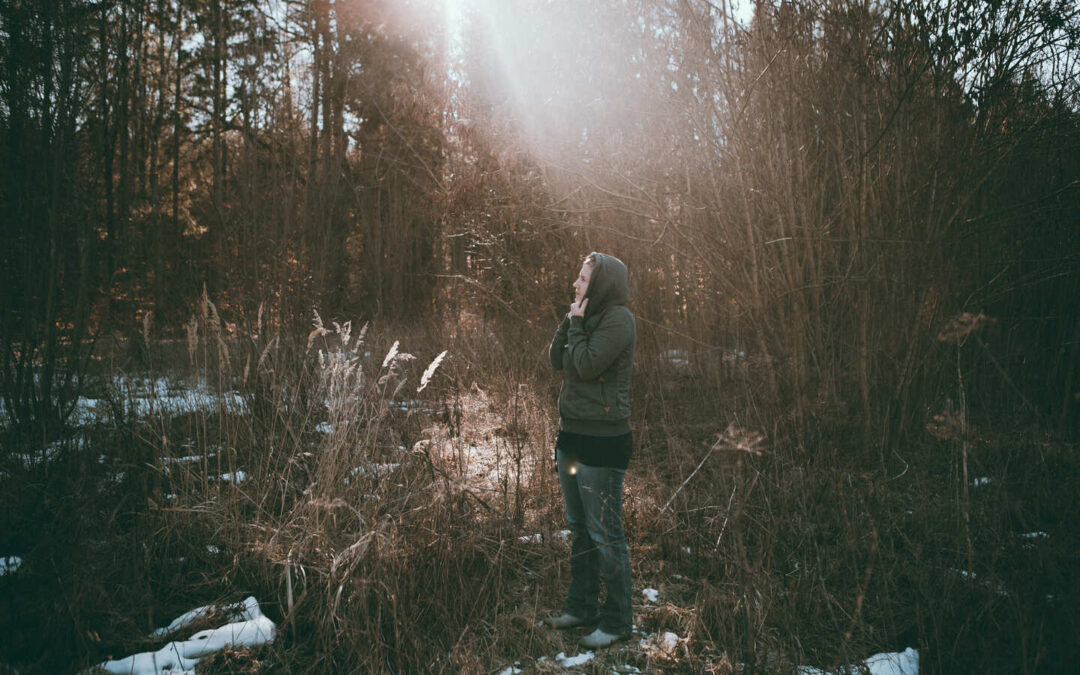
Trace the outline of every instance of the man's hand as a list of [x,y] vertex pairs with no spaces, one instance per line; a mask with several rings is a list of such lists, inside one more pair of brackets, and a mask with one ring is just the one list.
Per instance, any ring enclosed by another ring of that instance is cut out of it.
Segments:
[[575,302],[570,305],[570,316],[572,317],[576,316],[580,317],[584,317],[586,308],[589,301],[587,297],[580,302]]

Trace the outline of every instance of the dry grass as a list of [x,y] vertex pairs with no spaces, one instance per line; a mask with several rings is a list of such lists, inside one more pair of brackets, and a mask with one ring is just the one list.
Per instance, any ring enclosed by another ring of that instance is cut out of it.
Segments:
[[[222,402],[199,413],[119,419],[116,429],[87,431],[90,448],[118,448],[99,466],[96,452],[72,452],[40,482],[30,472],[6,477],[7,539],[35,576],[1,580],[16,599],[3,627],[16,637],[3,657],[27,672],[57,671],[149,648],[145,633],[192,606],[254,594],[282,631],[277,643],[256,653],[229,652],[207,664],[208,672],[495,672],[516,662],[527,672],[563,672],[553,656],[576,653],[579,635],[550,632],[538,620],[559,606],[568,580],[561,502],[551,463],[553,423],[550,374],[515,350],[463,331],[445,346],[411,333],[398,340],[344,323],[292,341],[260,322],[219,343],[209,302],[189,327],[187,379],[209,383],[222,395],[237,389],[244,404]],[[637,637],[578,669],[583,672],[739,672],[783,672],[800,663],[832,668],[884,650],[919,647],[928,670],[951,670],[963,662],[988,672],[1058,671],[1072,652],[1064,637],[1078,625],[1072,588],[1074,531],[1068,523],[1077,506],[1075,453],[1052,443],[1034,444],[981,431],[978,440],[949,433],[948,419],[927,419],[928,432],[904,454],[907,469],[886,471],[841,439],[860,435],[840,424],[822,430],[813,457],[795,448],[780,426],[766,434],[714,416],[724,397],[692,379],[657,382],[665,374],[645,368],[638,375],[636,394],[664,391],[664,410],[640,421],[624,509],[635,582]],[[73,637],[70,650],[47,653],[13,623],[16,611],[29,624]],[[963,498],[959,445],[967,440],[972,474],[993,478]],[[57,565],[58,586],[36,580],[43,565]],[[67,624],[43,610],[67,597]],[[402,346],[424,345],[432,360],[410,358]],[[239,484],[219,478],[241,470],[247,479]],[[659,591],[656,603],[641,596],[643,587]],[[1047,538],[1018,538],[1030,531],[1047,531]],[[161,457],[195,457],[191,462],[165,462]]]

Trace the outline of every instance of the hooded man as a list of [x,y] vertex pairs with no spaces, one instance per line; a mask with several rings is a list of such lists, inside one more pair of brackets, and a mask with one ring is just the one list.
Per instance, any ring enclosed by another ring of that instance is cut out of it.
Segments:
[[[637,329],[632,312],[626,306],[630,296],[628,269],[617,257],[594,252],[586,258],[574,283],[575,299],[555,335],[548,352],[554,369],[563,371],[563,383],[559,398],[560,427],[556,446],[556,460],[567,518],[573,536],[570,587],[561,615],[546,618],[548,625],[560,629],[597,625],[596,630],[581,641],[586,648],[602,648],[629,637],[632,629],[632,593],[628,550],[622,527],[622,487],[633,444],[630,426],[630,389]],[[603,606],[599,605],[600,578],[607,588]]]

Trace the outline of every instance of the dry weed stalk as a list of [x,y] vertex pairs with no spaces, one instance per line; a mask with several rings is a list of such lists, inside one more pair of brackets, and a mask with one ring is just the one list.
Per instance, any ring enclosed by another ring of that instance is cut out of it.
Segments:
[[761,446],[764,441],[764,437],[761,433],[740,428],[732,421],[725,431],[717,434],[717,440],[710,446],[709,450],[695,468],[675,491],[661,509],[662,512],[667,510],[680,492],[700,470],[715,450],[722,449],[748,453],[758,456],[762,454]]
[[189,321],[185,324],[186,340],[190,364],[193,369],[195,366],[195,357],[198,345],[198,322],[196,314],[193,313]]
[[996,322],[996,319],[990,318],[981,312],[975,316],[969,312],[964,312],[949,321],[946,325],[937,335],[937,341],[945,342],[962,346],[971,335]]
[[142,321],[142,335],[147,352],[149,352],[150,347],[149,342],[149,336],[152,324],[153,316],[153,311],[148,311],[143,314]]
[[386,355],[382,363],[382,368],[386,368],[393,360],[396,356],[398,352],[399,342],[395,340],[390,349]]
[[318,312],[313,307],[314,321],[314,328],[309,334],[307,339],[306,352],[309,352],[315,339],[321,336],[327,335],[329,332],[324,326],[321,318]]
[[961,440],[965,435],[965,424],[961,411],[954,408],[950,400],[944,409],[939,413],[933,415],[931,421],[926,423],[925,428],[932,436],[941,440]]
[[230,370],[231,360],[229,351],[223,337],[222,322],[216,306],[209,297],[205,283],[201,302],[201,307],[204,321],[212,331],[218,356],[218,369],[220,375],[224,375]]
[[432,361],[422,375],[420,384],[417,389],[417,393],[422,392],[427,386],[441,363],[447,354],[447,350],[444,350]]
[[741,428],[732,421],[725,431],[719,434],[716,445],[728,450],[743,452],[757,456],[761,456],[763,452],[762,445],[764,441],[764,435],[758,432]]
[[267,357],[272,349],[278,342],[279,336],[275,335],[264,347],[260,355],[256,365],[256,370],[262,369],[267,358]]

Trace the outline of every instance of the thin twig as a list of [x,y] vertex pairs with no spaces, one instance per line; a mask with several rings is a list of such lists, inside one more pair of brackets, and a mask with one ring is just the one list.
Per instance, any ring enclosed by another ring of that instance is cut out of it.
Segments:
[[720,440],[719,440],[710,446],[708,453],[702,459],[694,470],[675,491],[664,506],[659,510],[666,511],[679,493],[702,467],[706,461],[720,444]]

